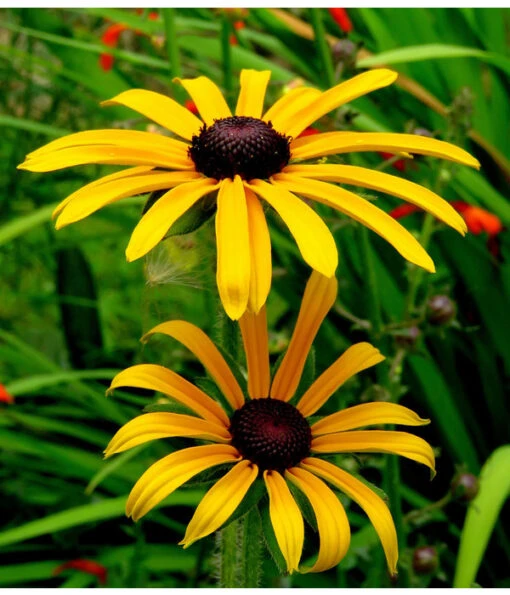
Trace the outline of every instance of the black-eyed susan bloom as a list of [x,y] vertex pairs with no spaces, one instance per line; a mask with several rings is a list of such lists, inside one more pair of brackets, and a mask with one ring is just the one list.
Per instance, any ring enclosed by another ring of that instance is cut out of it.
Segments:
[[143,216],[134,230],[126,251],[128,261],[142,257],[163,239],[175,221],[206,195],[217,192],[216,232],[217,248],[217,285],[225,310],[232,319],[239,319],[245,311],[258,312],[266,300],[271,285],[271,252],[269,235],[261,200],[278,213],[294,237],[304,259],[312,268],[327,277],[334,276],[338,258],[334,240],[322,219],[299,196],[325,204],[358,221],[385,238],[408,260],[430,271],[435,270],[432,260],[414,237],[391,217],[368,201],[336,184],[349,184],[388,193],[423,208],[463,234],[466,229],[464,221],[451,206],[430,190],[398,177],[360,167],[337,164],[313,164],[314,160],[328,155],[364,151],[406,152],[434,156],[477,167],[479,162],[462,149],[438,140],[409,134],[342,132],[330,132],[299,138],[300,134],[315,121],[340,106],[374,90],[390,85],[398,76],[385,68],[365,72],[324,92],[308,87],[294,88],[264,112],[263,106],[270,71],[242,70],[240,80],[240,91],[234,116],[216,84],[205,77],[179,80],[197,106],[200,118],[170,98],[151,91],[136,89],[124,92],[103,104],[125,106],[142,114],[170,131],[177,139],[155,133],[115,129],[80,132],[56,140],[29,154],[20,168],[36,172],[45,172],[90,163],[135,166],[94,181],[67,197],[55,210],[57,229],[80,220],[101,208],[123,198],[146,192],[166,191]]
[[[296,325],[285,355],[273,379],[270,374],[265,306],[257,314],[246,312],[239,320],[247,361],[247,391],[243,390],[218,349],[200,329],[184,321],[164,322],[147,334],[163,333],[181,342],[198,357],[222,392],[231,409],[228,413],[210,396],[174,372],[157,365],[137,365],[124,370],[114,378],[110,389],[129,386],[160,391],[189,408],[193,415],[164,412],[143,414],[123,426],[112,439],[105,452],[109,456],[154,439],[179,436],[200,439],[202,444],[175,451],[153,464],[136,483],[127,501],[127,514],[136,521],[145,515],[176,489],[201,472],[219,465],[231,465],[202,498],[181,542],[185,547],[219,529],[239,506],[256,480],[263,481],[267,489],[269,514],[277,543],[286,562],[288,571],[323,571],[338,564],[347,552],[350,541],[350,528],[344,508],[332,488],[344,493],[364,509],[378,534],[385,552],[390,573],[396,571],[398,548],[394,524],[386,503],[364,483],[326,459],[332,453],[380,452],[400,455],[434,468],[434,453],[426,441],[409,433],[358,428],[388,423],[417,426],[429,423],[409,409],[396,404],[377,402],[358,405],[327,416],[311,424],[308,419],[317,413],[335,391],[353,375],[384,360],[378,350],[368,343],[359,343],[352,346],[316,379],[295,404],[291,404],[301,378],[308,352],[321,323],[336,298],[337,280],[313,272],[307,285]],[[317,561],[307,568],[299,565],[305,538],[303,516],[289,486],[301,492],[309,502],[316,518],[320,543]]]

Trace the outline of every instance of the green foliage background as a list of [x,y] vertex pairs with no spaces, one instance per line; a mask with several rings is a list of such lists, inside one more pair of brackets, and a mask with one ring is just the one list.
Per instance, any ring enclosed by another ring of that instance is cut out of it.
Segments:
[[[69,570],[55,578],[54,568],[70,559],[89,558],[106,566],[109,587],[183,587],[215,585],[214,538],[204,540],[185,551],[176,545],[204,489],[200,485],[181,490],[136,526],[123,517],[125,498],[137,477],[170,446],[160,441],[103,463],[101,452],[117,428],[160,397],[142,392],[120,392],[106,400],[104,392],[115,372],[134,363],[157,362],[193,378],[202,373],[185,351],[164,340],[142,347],[136,339],[158,322],[172,318],[187,318],[214,336],[218,331],[216,287],[213,274],[215,251],[211,221],[192,234],[173,237],[142,262],[126,264],[123,252],[146,197],[128,199],[56,234],[49,217],[55,205],[75,189],[107,172],[105,167],[89,166],[42,175],[15,170],[28,152],[67,132],[112,127],[146,128],[148,123],[125,109],[99,107],[99,102],[131,87],[141,87],[175,95],[170,76],[180,69],[185,76],[207,75],[217,81],[233,102],[240,68],[272,69],[267,105],[278,97],[284,85],[299,78],[322,89],[352,73],[330,49],[336,41],[321,35],[317,19],[335,39],[343,35],[326,9],[249,9],[245,28],[236,32],[238,45],[223,43],[233,32],[229,14],[213,9],[177,9],[172,13],[179,64],[169,62],[165,36],[170,18],[154,20],[128,9],[14,9],[0,10],[0,213],[0,379],[16,402],[0,408],[0,510],[0,587],[43,586],[83,587],[97,584],[94,575]],[[384,488],[403,512],[399,586],[452,586],[466,506],[456,501],[424,510],[413,523],[407,515],[443,498],[458,466],[477,474],[492,451],[509,442],[510,316],[510,239],[506,229],[498,235],[499,255],[490,254],[484,234],[463,238],[416,213],[402,222],[417,233],[433,231],[429,249],[438,269],[435,275],[421,275],[378,237],[329,209],[319,208],[334,234],[340,252],[339,299],[315,342],[316,372],[322,371],[353,341],[371,339],[388,357],[388,365],[400,358],[398,400],[433,422],[419,433],[438,449],[438,476],[429,483],[426,470],[401,461],[397,486],[388,484],[392,459],[375,456],[344,458],[342,464]],[[506,9],[348,9],[355,28],[348,38],[361,45],[356,68],[386,64],[407,77],[402,83],[360,99],[321,122],[321,128],[404,132],[421,126],[472,151],[483,163],[480,173],[422,158],[407,166],[405,177],[434,188],[449,200],[460,200],[484,208],[509,225],[510,17]],[[366,517],[346,501],[354,536],[349,554],[337,569],[321,575],[280,578],[270,558],[264,562],[264,586],[389,586],[382,551]],[[269,303],[272,354],[276,360],[284,349],[293,327],[308,271],[287,231],[274,216],[271,220],[275,280]],[[508,508],[503,507],[475,580],[483,586],[510,587]],[[363,374],[340,390],[329,406],[332,410],[385,395],[388,367]],[[428,325],[423,311],[428,295],[450,295],[458,305],[457,324],[440,329]],[[100,69],[101,36],[110,22],[123,22],[133,28],[123,34],[111,72]],[[420,577],[410,568],[413,547],[435,545],[441,558],[438,572]],[[417,324],[422,332],[413,348],[400,348],[395,339]],[[357,153],[350,162],[380,168],[381,156]],[[373,192],[365,195],[389,211],[399,202]]]

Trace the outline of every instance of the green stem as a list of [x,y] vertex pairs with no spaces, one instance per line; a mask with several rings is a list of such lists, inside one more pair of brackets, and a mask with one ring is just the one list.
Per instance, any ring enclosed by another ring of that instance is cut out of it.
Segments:
[[231,588],[238,587],[238,569],[239,571],[238,556],[239,551],[238,544],[238,527],[239,521],[234,521],[217,533],[217,537],[220,547],[219,570],[219,588]]
[[365,226],[360,226],[361,242],[361,249],[363,256],[367,273],[368,291],[370,302],[370,318],[372,322],[374,336],[378,337],[381,331],[383,325],[382,321],[381,304],[379,295],[376,275],[368,231]]
[[314,33],[314,38],[317,45],[320,60],[324,74],[325,80],[328,87],[334,86],[335,82],[335,72],[330,48],[326,38],[324,26],[322,18],[322,8],[310,8],[310,18]]
[[256,588],[260,587],[262,568],[262,551],[263,543],[261,519],[256,505],[243,517],[241,556],[241,586],[247,588]]
[[222,57],[222,62],[224,78],[224,86],[228,102],[229,102],[232,96],[234,85],[232,67],[232,48],[230,42],[230,37],[232,33],[232,26],[230,21],[226,15],[222,16],[220,36]]
[[[180,55],[176,25],[175,21],[176,17],[176,9],[172,8],[163,8],[163,15],[166,41],[165,45],[166,47],[172,82],[174,78],[182,76],[182,71],[180,59]],[[179,85],[174,86],[176,98],[180,101],[184,100],[185,94],[184,89]]]

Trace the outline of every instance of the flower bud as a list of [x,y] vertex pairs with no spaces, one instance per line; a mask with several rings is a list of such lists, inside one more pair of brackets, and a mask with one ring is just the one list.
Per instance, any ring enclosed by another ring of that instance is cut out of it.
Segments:
[[401,331],[395,335],[395,339],[398,346],[407,349],[411,349],[415,347],[418,340],[421,334],[420,329],[416,326],[411,326]]
[[470,473],[463,472],[456,475],[452,481],[450,487],[452,495],[454,498],[463,502],[468,502],[473,500],[479,492],[479,482],[477,477]]
[[337,62],[343,64],[344,68],[349,70],[354,68],[356,62],[358,47],[355,43],[350,40],[345,38],[338,41],[332,48],[333,59]]
[[430,138],[431,138],[435,137],[433,133],[427,129],[422,127],[415,127],[412,131],[413,134]]
[[415,573],[420,575],[429,574],[435,572],[439,565],[439,560],[438,553],[435,547],[431,546],[423,546],[415,549],[413,554],[412,563],[412,567]]
[[450,323],[456,317],[456,305],[447,295],[435,295],[430,297],[427,303],[427,318],[429,323],[436,326],[444,326]]

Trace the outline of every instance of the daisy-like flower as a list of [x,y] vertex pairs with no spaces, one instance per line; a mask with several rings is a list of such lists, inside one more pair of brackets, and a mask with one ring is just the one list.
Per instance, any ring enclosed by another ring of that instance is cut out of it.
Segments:
[[[174,372],[157,365],[136,365],[121,372],[113,379],[110,391],[119,387],[135,387],[160,391],[188,408],[195,415],[161,412],[144,414],[130,421],[116,433],[105,451],[107,457],[151,440],[178,436],[199,439],[208,443],[175,451],[153,464],[136,483],[127,501],[126,513],[136,521],[145,515],[170,494],[194,476],[217,465],[231,465],[231,469],[218,479],[201,500],[181,542],[185,547],[217,530],[229,519],[256,482],[263,482],[267,490],[271,523],[288,571],[324,571],[338,564],[347,552],[350,541],[350,528],[344,508],[332,488],[341,491],[363,508],[379,535],[391,574],[395,573],[398,554],[397,538],[391,515],[385,502],[364,483],[327,460],[327,456],[334,453],[382,452],[400,455],[434,468],[434,454],[428,443],[410,433],[359,428],[387,423],[417,426],[430,423],[401,405],[384,402],[360,404],[332,414],[310,424],[309,417],[315,415],[338,388],[355,374],[384,360],[378,349],[364,342],[353,345],[315,380],[298,400],[294,398],[302,375],[307,355],[322,321],[335,301],[337,289],[336,279],[313,272],[306,287],[297,322],[286,353],[273,379],[270,374],[265,306],[257,314],[246,312],[239,321],[247,361],[247,391],[243,390],[218,349],[200,329],[185,321],[172,321],[157,325],[145,337],[161,332],[179,341],[196,355],[219,387],[231,411],[226,411],[216,400]],[[304,523],[301,511],[290,489],[290,485],[304,494],[315,514],[320,542],[317,561],[310,567],[299,566],[304,542]]]
[[207,78],[177,79],[184,87],[197,107],[200,118],[170,98],[151,91],[137,89],[125,91],[102,105],[125,105],[166,128],[179,139],[148,132],[124,130],[101,130],[80,132],[56,140],[31,153],[19,168],[39,173],[90,163],[135,166],[94,181],[70,195],[55,210],[57,229],[82,219],[101,208],[123,198],[142,193],[167,190],[143,216],[133,231],[126,253],[129,262],[142,257],[164,238],[174,222],[208,194],[216,192],[217,285],[225,310],[232,319],[239,319],[245,311],[258,312],[266,301],[271,282],[271,251],[269,234],[262,204],[266,203],[278,213],[294,237],[304,259],[312,268],[327,277],[334,276],[338,258],[335,242],[326,225],[313,209],[296,195],[328,205],[368,227],[386,239],[408,260],[430,271],[434,270],[433,262],[417,240],[390,216],[370,202],[337,184],[354,185],[391,194],[427,210],[462,233],[466,230],[464,221],[449,204],[428,189],[395,176],[351,165],[302,163],[329,155],[365,151],[431,155],[478,168],[478,162],[462,149],[438,140],[409,134],[343,132],[328,132],[300,138],[300,134],[323,115],[367,93],[389,85],[398,77],[396,73],[384,68],[365,72],[324,92],[308,87],[293,88],[264,113],[263,105],[271,71],[242,70],[240,78],[240,91],[234,116],[216,84]]

